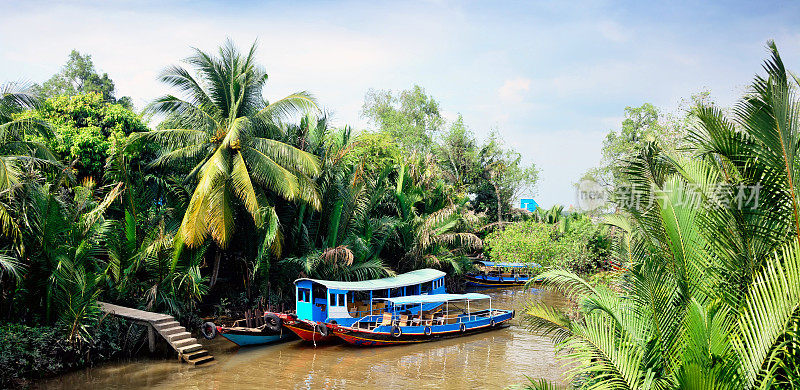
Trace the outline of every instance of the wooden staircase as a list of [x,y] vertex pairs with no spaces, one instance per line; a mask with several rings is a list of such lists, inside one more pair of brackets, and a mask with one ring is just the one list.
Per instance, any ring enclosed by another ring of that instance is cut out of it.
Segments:
[[103,302],[98,302],[102,311],[123,318],[148,326],[148,337],[151,353],[155,349],[155,333],[160,334],[178,354],[179,361],[183,361],[192,365],[198,365],[208,363],[215,360],[203,347],[196,338],[191,337],[191,334],[171,316],[163,314],[144,311],[136,309],[124,307]]

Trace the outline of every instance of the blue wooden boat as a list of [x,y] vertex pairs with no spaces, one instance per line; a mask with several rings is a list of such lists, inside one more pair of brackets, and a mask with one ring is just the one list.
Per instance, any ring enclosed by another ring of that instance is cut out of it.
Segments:
[[535,268],[540,268],[540,265],[532,263],[493,262],[480,260],[475,262],[478,268],[477,272],[468,273],[465,277],[468,286],[481,287],[493,287],[516,286],[524,285],[529,281],[536,276]]
[[[321,342],[330,341],[336,337],[330,332],[333,325],[349,326],[367,316],[381,315],[386,311],[387,299],[408,296],[445,294],[444,272],[432,269],[421,269],[391,277],[356,282],[334,281],[303,278],[295,280],[296,294],[296,311],[292,314],[272,313],[280,319],[280,324],[306,341]],[[436,306],[432,304],[426,304],[421,308],[426,311]]]
[[[515,311],[509,310],[495,309],[491,307],[491,297],[485,294],[470,293],[458,294],[418,295],[384,299],[388,304],[386,313],[367,316],[349,326],[337,325],[332,330],[335,335],[350,344],[358,346],[383,346],[427,342],[452,337],[457,337],[492,330],[507,326],[507,322],[515,316]],[[471,310],[470,303],[474,301],[489,299],[489,309],[475,311]],[[436,310],[424,310],[425,305],[436,305]],[[417,312],[412,312],[412,308],[417,308]]]
[[[211,322],[204,323],[201,327],[201,332],[205,338],[212,339],[219,335],[239,346],[247,346],[269,344],[292,339],[296,336],[291,332],[285,331],[278,325],[276,326],[275,319],[272,314],[268,313],[264,316],[262,325],[254,327],[249,327],[245,326],[246,320],[238,320],[231,326],[218,326]],[[256,318],[252,320],[258,322]]]
[[219,327],[220,335],[232,342],[240,346],[261,345],[297,338],[293,333],[287,331],[276,334],[265,334],[261,330],[253,329],[240,329]]

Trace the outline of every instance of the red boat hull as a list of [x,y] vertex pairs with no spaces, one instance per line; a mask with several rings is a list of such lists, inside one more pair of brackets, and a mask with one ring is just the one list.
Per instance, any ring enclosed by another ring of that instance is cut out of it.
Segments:
[[294,333],[303,340],[316,343],[323,343],[331,341],[336,338],[331,330],[328,329],[327,335],[323,335],[316,328],[317,325],[326,326],[325,324],[316,324],[310,321],[295,319],[283,319],[283,326]]

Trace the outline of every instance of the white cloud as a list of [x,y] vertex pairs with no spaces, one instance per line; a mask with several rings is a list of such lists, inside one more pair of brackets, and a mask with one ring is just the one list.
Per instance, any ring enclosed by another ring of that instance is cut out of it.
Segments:
[[507,102],[518,103],[522,102],[526,94],[531,88],[531,80],[523,77],[506,80],[503,85],[497,91],[499,98]]

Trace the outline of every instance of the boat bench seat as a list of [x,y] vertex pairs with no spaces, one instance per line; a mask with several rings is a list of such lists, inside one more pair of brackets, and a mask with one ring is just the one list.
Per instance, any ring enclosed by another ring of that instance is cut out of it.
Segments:
[[391,325],[392,321],[392,315],[389,313],[384,313],[383,316],[382,321],[379,326],[386,326]]

